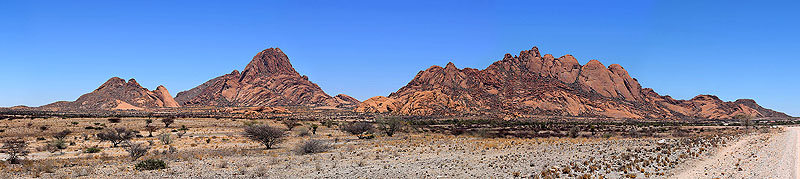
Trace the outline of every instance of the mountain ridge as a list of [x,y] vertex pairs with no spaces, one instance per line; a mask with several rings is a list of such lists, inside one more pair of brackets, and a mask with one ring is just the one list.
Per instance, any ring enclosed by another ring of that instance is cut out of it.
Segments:
[[738,102],[724,102],[715,97],[701,95],[691,100],[675,100],[668,96],[661,96],[652,89],[643,87],[619,64],[603,65],[600,61],[592,59],[582,66],[572,55],[566,55],[556,58],[550,54],[542,55],[535,45],[532,49],[522,51],[517,55],[505,54],[502,59],[481,70],[470,68],[459,69],[451,62],[443,67],[435,65],[421,71],[406,85],[385,97],[374,97],[366,100],[354,110],[358,112],[386,112],[394,114],[413,115],[469,115],[499,113],[515,116],[528,115],[544,115],[590,117],[635,118],[698,118],[721,119],[733,118],[738,115],[746,115],[756,117],[791,117],[786,114],[766,109],[758,105],[752,100],[745,100]]

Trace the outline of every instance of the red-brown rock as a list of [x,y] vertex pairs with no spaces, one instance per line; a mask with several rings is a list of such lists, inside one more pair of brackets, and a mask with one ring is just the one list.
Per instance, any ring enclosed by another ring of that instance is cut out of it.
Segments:
[[142,87],[137,83],[135,79],[131,79],[126,82],[125,80],[117,77],[113,77],[92,92],[83,95],[73,102],[58,102],[43,106],[41,107],[56,110],[137,110],[149,108],[176,107],[181,107],[172,97],[164,86],[159,86],[156,90],[152,91]]
[[291,65],[287,56],[279,48],[270,48],[256,54],[251,61],[241,73],[235,70],[231,73],[213,79],[187,91],[178,93],[175,101],[185,106],[290,106],[294,105],[309,106],[354,106],[358,103],[351,99],[335,98],[328,95],[316,84],[308,80],[308,76],[301,76]]
[[413,115],[462,115],[481,114],[536,115],[630,118],[694,118],[727,119],[737,115],[746,115],[754,117],[788,117],[788,115],[763,108],[749,100],[740,100],[736,102],[724,102],[713,96],[699,96],[691,100],[675,100],[668,96],[662,96],[648,88],[643,89],[637,80],[631,77],[622,66],[615,64],[606,67],[600,61],[592,60],[582,67],[573,56],[567,55],[557,58],[548,54],[541,56],[539,49],[535,47],[530,50],[522,51],[519,56],[505,55],[502,60],[496,62],[483,70],[467,68],[459,70],[453,63],[449,63],[443,68],[435,65],[419,73],[405,86],[386,97],[381,96],[370,98],[362,103],[356,108],[355,112],[371,112]]

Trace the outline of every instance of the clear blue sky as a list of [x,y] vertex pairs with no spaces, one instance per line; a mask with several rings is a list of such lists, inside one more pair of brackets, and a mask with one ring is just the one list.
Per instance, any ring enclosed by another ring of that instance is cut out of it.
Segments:
[[338,1],[243,1],[221,2],[189,1],[3,1],[0,10],[0,106],[28,105],[37,106],[60,100],[74,100],[82,94],[92,91],[110,77],[134,78],[150,90],[163,83],[173,95],[236,69],[242,70],[256,52],[271,47],[280,47],[290,58],[295,68],[332,95],[344,92],[361,100],[395,91],[412,79],[418,71],[452,61],[459,67],[484,68],[507,53],[516,54],[535,45],[543,52],[556,55],[574,54],[582,64],[595,58],[607,65],[620,63],[644,86],[679,99],[689,99],[699,94],[714,94],[725,100],[752,98],[766,107],[800,116],[798,73],[800,45],[800,5],[792,1],[566,1],[548,2],[526,1]]

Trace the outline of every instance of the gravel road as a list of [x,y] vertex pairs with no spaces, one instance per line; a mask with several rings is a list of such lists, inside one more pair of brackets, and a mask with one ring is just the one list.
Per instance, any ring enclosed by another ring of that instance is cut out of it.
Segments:
[[670,178],[696,178],[778,178],[782,179],[791,178],[799,179],[800,175],[800,169],[798,169],[800,162],[800,141],[800,127],[787,127],[785,131],[781,132],[765,133],[759,133],[748,136],[741,139],[732,145],[721,148],[717,151],[701,160],[692,162],[688,162],[686,166]]

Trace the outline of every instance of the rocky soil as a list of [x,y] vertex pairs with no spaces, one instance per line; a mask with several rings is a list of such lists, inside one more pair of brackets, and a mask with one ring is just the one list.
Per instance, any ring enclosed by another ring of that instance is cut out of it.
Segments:
[[[454,135],[435,133],[401,133],[391,137],[379,135],[374,139],[361,139],[315,122],[320,127],[317,134],[306,134],[311,123],[305,122],[290,132],[290,137],[274,149],[268,149],[241,136],[242,127],[251,123],[279,126],[283,125],[273,120],[213,119],[180,119],[172,126],[186,126],[190,130],[180,138],[168,129],[160,129],[154,134],[173,133],[174,143],[167,146],[154,137],[147,137],[147,131],[140,132],[144,137],[134,139],[134,143],[142,143],[152,148],[149,154],[138,161],[150,158],[165,160],[170,168],[160,170],[140,171],[134,169],[134,163],[121,148],[113,148],[106,142],[101,142],[92,137],[98,130],[83,129],[87,126],[120,127],[140,129],[145,126],[143,118],[125,118],[119,123],[109,123],[104,119],[59,119],[41,120],[17,119],[7,123],[1,136],[5,139],[16,136],[23,136],[32,143],[30,161],[21,165],[2,164],[4,178],[32,177],[37,176],[48,178],[158,178],[167,177],[190,178],[436,178],[444,177],[461,178],[510,178],[519,177],[542,178],[579,178],[583,177],[602,178],[699,178],[730,177],[783,178],[791,177],[796,156],[797,129],[786,132],[776,129],[764,133],[756,132],[745,133],[740,130],[707,130],[682,137],[659,135],[652,137],[634,138],[618,136],[604,137],[486,138],[469,135]],[[75,142],[61,153],[44,151],[38,149],[48,143],[50,134],[63,129],[76,131],[67,140]],[[325,152],[314,154],[298,154],[293,151],[298,143],[310,139],[318,139],[330,142],[334,148]],[[84,153],[85,148],[93,146],[104,148],[101,153]],[[50,126],[46,131],[35,131],[40,126]],[[743,171],[737,171],[736,165],[736,161]],[[162,125],[157,121],[150,125]]]

